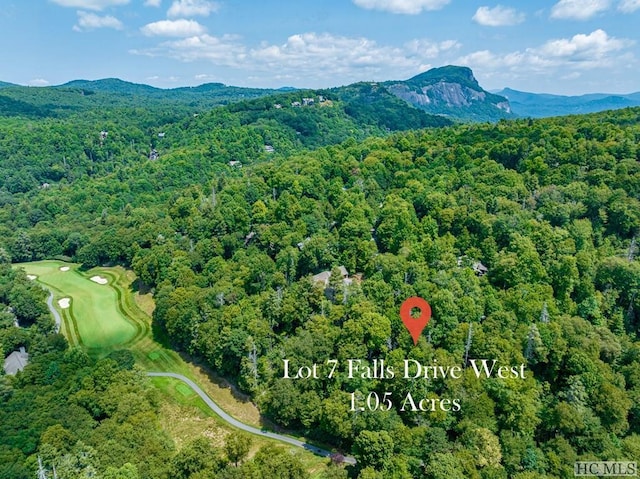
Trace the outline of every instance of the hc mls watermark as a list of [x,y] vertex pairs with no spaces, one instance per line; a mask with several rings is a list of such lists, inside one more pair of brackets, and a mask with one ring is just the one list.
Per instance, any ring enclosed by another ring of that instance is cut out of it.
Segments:
[[637,473],[638,471],[636,462],[617,461],[591,462],[584,461],[574,463],[574,476],[607,477],[637,477]]

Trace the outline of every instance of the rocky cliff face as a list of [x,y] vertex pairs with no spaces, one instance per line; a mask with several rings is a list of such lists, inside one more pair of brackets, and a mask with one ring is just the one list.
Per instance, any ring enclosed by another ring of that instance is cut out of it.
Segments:
[[385,85],[391,93],[416,107],[433,114],[438,114],[464,121],[492,121],[512,116],[511,108],[508,100],[504,97],[489,93],[480,87],[471,70],[465,67],[449,66],[431,70],[405,81],[399,82],[389,82]]

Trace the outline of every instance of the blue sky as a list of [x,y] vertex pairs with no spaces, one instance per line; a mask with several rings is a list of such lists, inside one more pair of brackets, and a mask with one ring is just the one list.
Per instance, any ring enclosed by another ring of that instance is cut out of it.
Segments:
[[503,0],[499,2],[464,0],[3,0],[0,6],[0,80],[35,86],[60,84],[75,79],[95,79],[111,77],[162,87],[176,87],[218,81],[229,85],[267,87],[331,87],[355,82],[405,79],[433,67],[451,64],[471,66],[481,85],[487,89],[507,87],[528,91],[567,94],[640,91],[640,0]]

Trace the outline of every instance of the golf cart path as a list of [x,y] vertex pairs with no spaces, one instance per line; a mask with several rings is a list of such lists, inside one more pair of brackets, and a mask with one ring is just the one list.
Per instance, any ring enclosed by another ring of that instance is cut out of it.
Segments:
[[49,290],[50,295],[47,299],[47,305],[50,311],[54,317],[56,325],[56,333],[60,332],[62,320],[60,315],[53,305],[53,301],[54,297],[53,291]]
[[[256,428],[243,423],[228,414],[217,404],[192,380],[180,374],[169,372],[148,372],[146,376],[153,377],[166,377],[180,380],[194,390],[210,409],[225,421],[235,427],[246,432],[273,439],[303,448],[315,454],[325,457],[331,456],[332,452],[315,446],[303,441],[290,437],[276,433]],[[54,295],[52,290],[48,288],[50,294],[46,302],[48,307],[55,319],[57,331],[60,330],[62,319],[59,313],[53,303]],[[355,458],[348,456],[344,456],[344,462],[348,464],[356,464]]]
[[[256,428],[245,424],[239,421],[228,414],[222,409],[194,382],[188,378],[180,374],[165,372],[148,372],[146,376],[155,377],[168,377],[178,379],[193,389],[208,406],[219,416],[228,423],[237,428],[249,433],[281,441],[307,450],[321,456],[328,457],[332,454],[332,452],[322,449],[300,440],[276,433]],[[348,464],[355,464],[356,460],[352,457],[344,456],[344,462]]]

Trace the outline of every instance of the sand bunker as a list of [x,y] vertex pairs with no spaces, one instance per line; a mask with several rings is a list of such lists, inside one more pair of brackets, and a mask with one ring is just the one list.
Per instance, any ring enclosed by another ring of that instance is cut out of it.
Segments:
[[69,308],[70,304],[70,298],[63,298],[58,301],[58,306],[59,304],[60,308],[65,309]]
[[91,280],[99,284],[107,284],[108,280],[100,276],[94,276],[90,278]]
[[59,268],[60,271],[65,272],[70,270],[70,267],[66,266],[64,266]]
[[35,275],[31,275],[29,274],[25,277],[28,277],[26,278],[30,280],[34,280],[38,277]]

